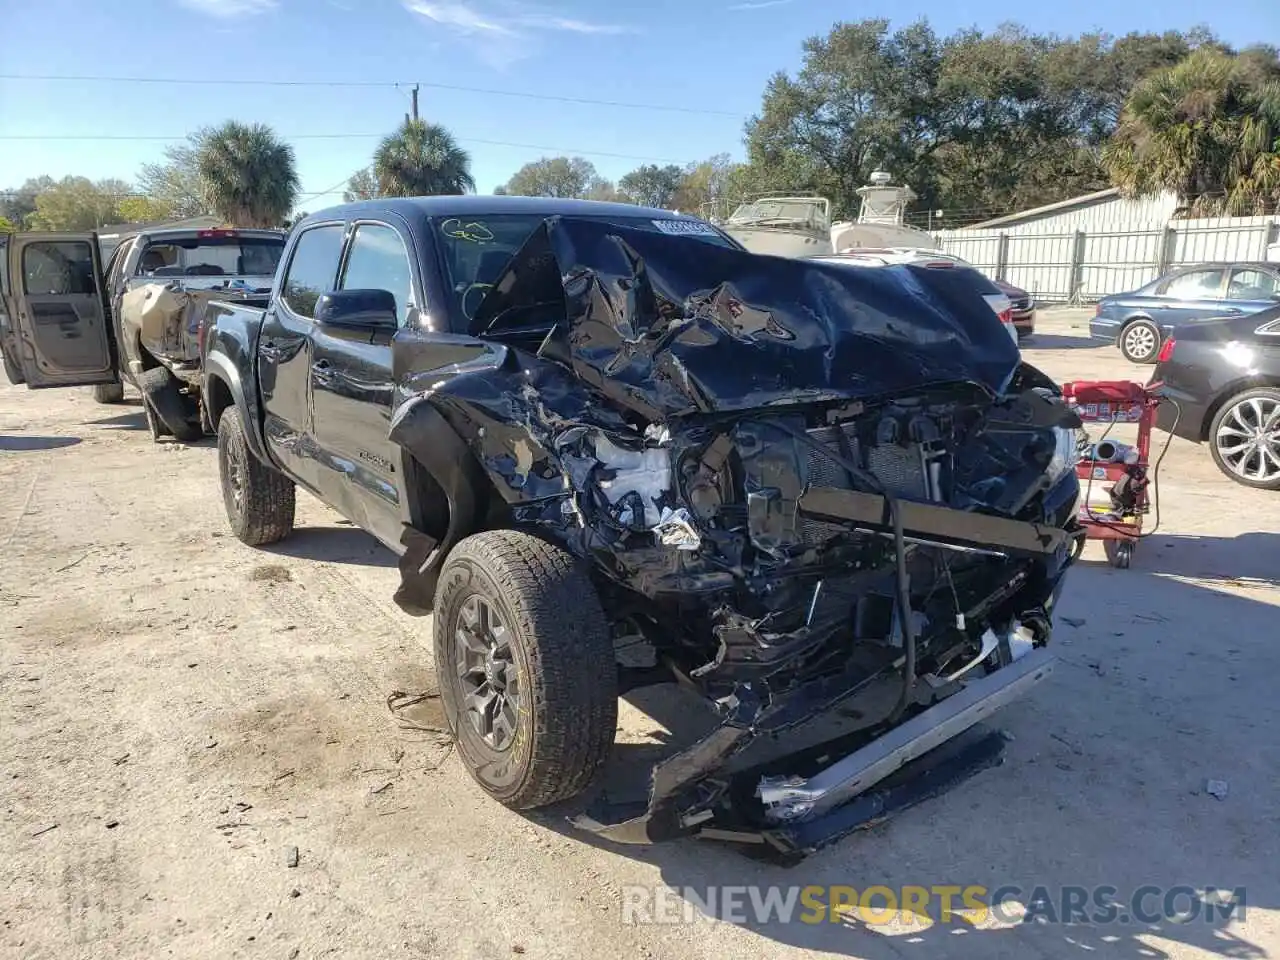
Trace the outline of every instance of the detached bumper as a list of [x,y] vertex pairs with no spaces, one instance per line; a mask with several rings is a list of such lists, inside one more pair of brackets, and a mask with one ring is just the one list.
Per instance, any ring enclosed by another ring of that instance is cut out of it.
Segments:
[[[648,844],[687,835],[741,844],[762,844],[776,854],[796,854],[814,850],[884,816],[890,811],[936,794],[944,786],[998,760],[1004,745],[1000,734],[973,736],[970,730],[1051,674],[1056,659],[1043,648],[1033,648],[1023,634],[1017,630],[1006,639],[1018,658],[989,674],[966,682],[962,688],[884,735],[863,744],[848,755],[807,776],[770,775],[758,766],[713,776],[713,788],[699,800],[681,792],[679,782],[697,779],[743,750],[761,732],[730,724],[721,727],[694,747],[661,763],[654,769],[650,802],[627,805],[594,815],[584,814],[573,819],[576,826],[619,844]],[[842,741],[830,741],[769,763],[768,770],[818,757],[825,763]],[[827,704],[834,711],[844,697]]]
[[868,790],[907,764],[957,736],[1027,692],[1051,673],[1057,659],[1043,649],[1036,649],[987,676],[968,682],[964,689],[905,722],[885,735],[808,779],[762,779],[757,792],[765,808],[767,818],[774,822],[798,822],[816,819]]

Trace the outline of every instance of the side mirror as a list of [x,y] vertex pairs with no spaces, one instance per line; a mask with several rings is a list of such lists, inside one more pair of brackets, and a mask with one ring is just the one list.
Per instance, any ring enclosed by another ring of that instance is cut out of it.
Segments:
[[388,291],[379,289],[351,289],[330,292],[320,296],[316,304],[314,315],[316,323],[322,326],[375,331],[395,331],[398,327],[396,302],[393,294]]

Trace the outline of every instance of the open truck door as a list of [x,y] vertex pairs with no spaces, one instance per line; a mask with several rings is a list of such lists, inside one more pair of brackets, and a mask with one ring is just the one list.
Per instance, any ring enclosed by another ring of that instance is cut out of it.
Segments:
[[96,234],[19,234],[8,237],[7,317],[9,349],[29,388],[62,387],[111,383],[117,380],[116,350],[103,283]]

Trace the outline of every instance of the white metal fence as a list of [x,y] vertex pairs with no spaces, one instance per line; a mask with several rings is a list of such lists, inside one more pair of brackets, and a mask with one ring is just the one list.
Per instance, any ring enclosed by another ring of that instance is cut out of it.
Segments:
[[1091,302],[1107,295],[1135,289],[1178,266],[1200,262],[1280,259],[1280,217],[1239,217],[1171,221],[1092,230],[1084,229],[1037,233],[1024,226],[1015,230],[965,229],[935,233],[944,250],[962,257],[991,276],[1027,290],[1039,301],[1076,303]]

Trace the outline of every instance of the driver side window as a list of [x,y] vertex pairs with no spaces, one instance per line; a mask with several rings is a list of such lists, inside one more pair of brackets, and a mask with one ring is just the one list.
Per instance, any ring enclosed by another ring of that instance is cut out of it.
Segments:
[[1266,300],[1275,297],[1278,291],[1276,279],[1272,274],[1256,269],[1236,269],[1232,271],[1228,289],[1228,299],[1237,300]]
[[411,266],[404,242],[397,231],[383,224],[363,223],[357,226],[351,241],[347,260],[338,289],[344,290],[367,289],[385,290],[393,295],[396,303],[397,321],[401,328],[405,325],[408,310],[414,303]]

